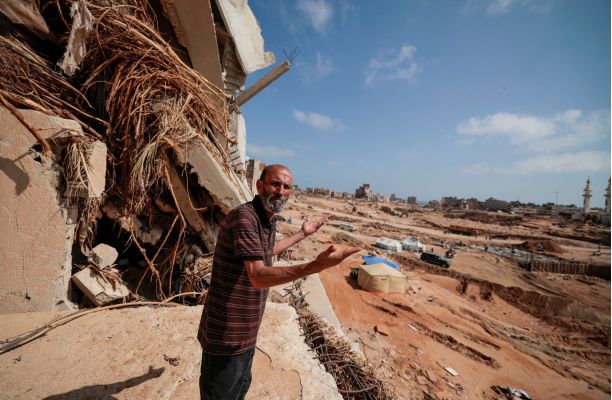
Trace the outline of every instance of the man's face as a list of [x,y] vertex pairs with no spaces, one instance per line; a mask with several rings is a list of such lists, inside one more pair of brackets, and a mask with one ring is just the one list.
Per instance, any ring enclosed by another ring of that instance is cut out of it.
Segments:
[[269,170],[263,180],[258,180],[257,185],[258,192],[265,209],[269,212],[274,213],[278,213],[282,211],[288,200],[293,188],[293,182],[291,172],[285,168],[277,167]]

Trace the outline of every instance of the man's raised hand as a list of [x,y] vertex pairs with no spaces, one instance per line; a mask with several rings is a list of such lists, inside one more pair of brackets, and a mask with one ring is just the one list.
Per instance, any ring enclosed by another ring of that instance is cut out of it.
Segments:
[[305,221],[302,226],[302,230],[305,235],[305,236],[309,236],[318,231],[327,221],[327,217],[325,216],[316,221],[312,221],[308,220]]
[[320,271],[338,264],[340,263],[348,257],[362,250],[360,247],[349,247],[334,245],[330,245],[326,250],[319,254],[313,262],[317,270]]

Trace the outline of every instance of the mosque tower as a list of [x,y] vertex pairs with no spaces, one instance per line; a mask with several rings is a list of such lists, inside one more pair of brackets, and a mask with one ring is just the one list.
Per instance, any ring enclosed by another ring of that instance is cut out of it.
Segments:
[[605,213],[609,215],[611,212],[611,180],[609,177],[608,184],[608,185],[605,192]]
[[583,206],[583,214],[586,214],[590,212],[590,198],[592,197],[590,185],[590,178],[588,178],[584,190],[583,199],[584,197]]

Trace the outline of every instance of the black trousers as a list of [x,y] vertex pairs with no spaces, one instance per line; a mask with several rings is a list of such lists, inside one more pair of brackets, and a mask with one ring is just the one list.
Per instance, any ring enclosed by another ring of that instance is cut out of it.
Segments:
[[251,384],[251,371],[255,348],[244,353],[237,355],[213,355],[203,352],[200,378],[199,382],[200,386],[200,396],[202,400],[243,400]]

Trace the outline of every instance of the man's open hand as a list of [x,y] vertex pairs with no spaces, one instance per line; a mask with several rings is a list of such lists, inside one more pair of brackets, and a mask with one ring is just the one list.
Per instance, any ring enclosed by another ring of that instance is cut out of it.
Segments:
[[316,221],[312,221],[308,220],[305,221],[302,226],[302,230],[305,235],[305,236],[309,236],[318,231],[326,222],[327,221],[327,217],[322,217]]
[[320,271],[338,264],[340,263],[348,257],[362,250],[360,247],[347,247],[334,245],[330,245],[326,250],[319,254],[313,262],[318,270]]

